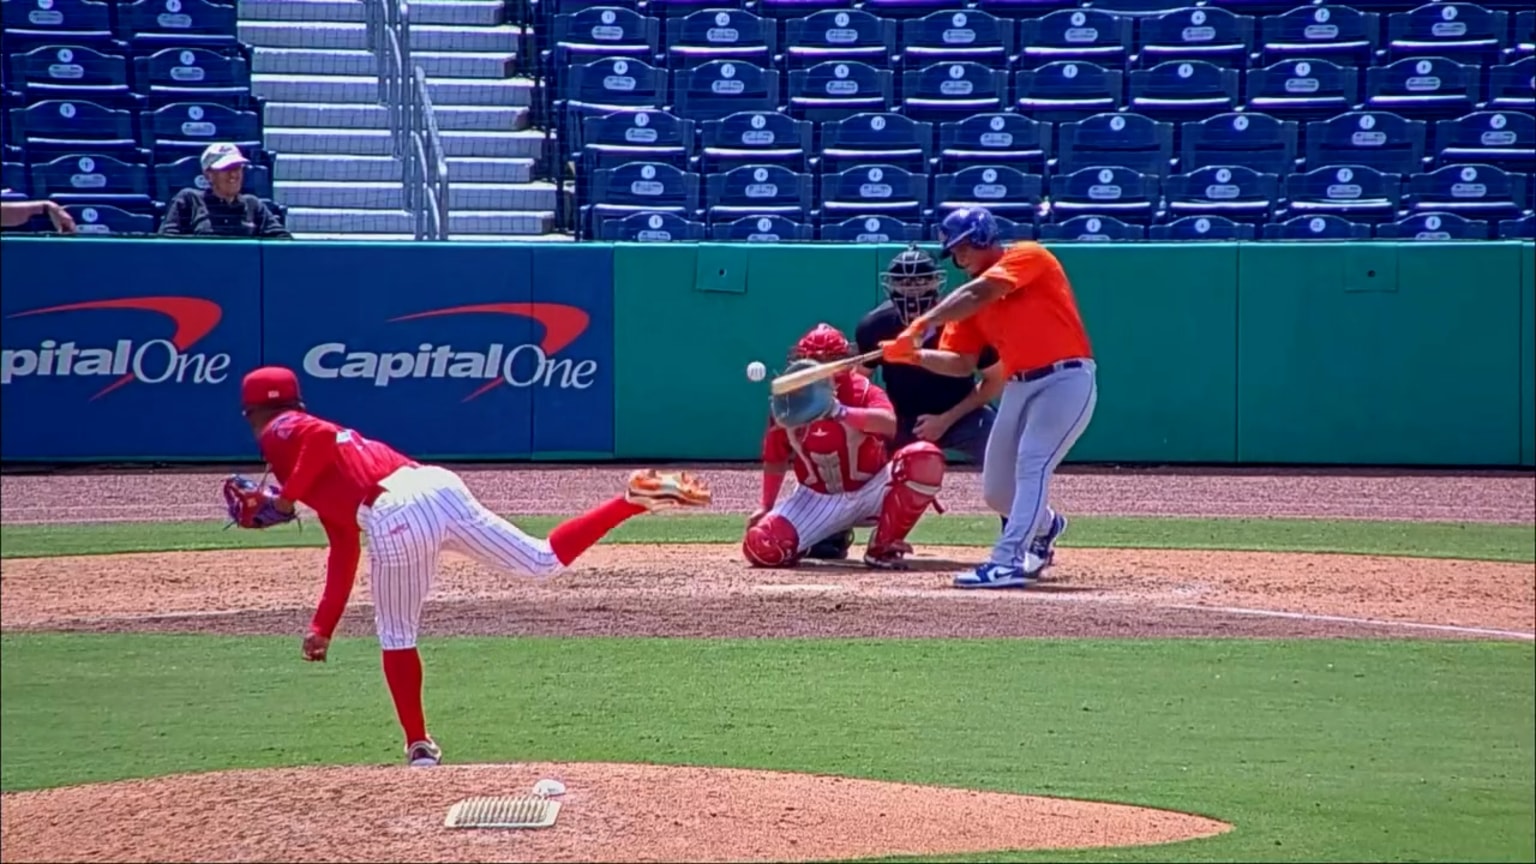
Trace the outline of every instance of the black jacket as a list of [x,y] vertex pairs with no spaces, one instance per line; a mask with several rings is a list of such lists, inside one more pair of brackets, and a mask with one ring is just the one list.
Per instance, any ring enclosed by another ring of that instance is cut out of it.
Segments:
[[291,239],[291,235],[258,197],[241,193],[234,202],[227,202],[210,191],[190,187],[179,191],[170,203],[159,229],[159,234],[178,236],[185,235],[280,238]]

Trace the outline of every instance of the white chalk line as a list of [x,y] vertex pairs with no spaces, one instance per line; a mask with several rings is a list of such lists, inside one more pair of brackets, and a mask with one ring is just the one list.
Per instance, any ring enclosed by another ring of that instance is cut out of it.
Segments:
[[1361,625],[1418,629],[1476,635],[1496,636],[1536,642],[1536,633],[1512,630],[1355,617],[1237,607],[1207,606],[1183,604],[1163,604],[1160,608],[1214,612],[1237,615],[1282,618],[1319,622],[1343,623]]

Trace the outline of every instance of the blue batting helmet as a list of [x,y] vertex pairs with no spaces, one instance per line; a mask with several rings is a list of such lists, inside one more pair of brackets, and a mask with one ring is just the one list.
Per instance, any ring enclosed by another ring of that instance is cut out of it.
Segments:
[[967,242],[976,247],[990,247],[998,241],[999,230],[995,219],[989,210],[980,207],[955,209],[943,218],[939,231],[942,247],[942,257],[950,257],[955,246],[962,242]]

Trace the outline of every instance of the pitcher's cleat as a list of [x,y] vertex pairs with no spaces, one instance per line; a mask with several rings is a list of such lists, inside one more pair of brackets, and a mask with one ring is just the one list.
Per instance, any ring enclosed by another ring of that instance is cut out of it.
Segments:
[[633,471],[629,479],[624,499],[653,512],[670,507],[702,507],[711,504],[711,493],[705,483],[686,472],[661,472],[654,469]]
[[407,764],[413,767],[426,767],[435,766],[441,764],[442,754],[441,749],[431,740],[413,742],[406,748]]

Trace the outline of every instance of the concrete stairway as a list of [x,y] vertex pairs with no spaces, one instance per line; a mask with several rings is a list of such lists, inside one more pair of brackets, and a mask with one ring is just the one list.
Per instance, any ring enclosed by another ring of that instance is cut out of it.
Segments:
[[[274,153],[274,197],[287,207],[287,225],[297,235],[404,239],[414,236],[412,219],[402,208],[402,164],[392,156],[388,109],[378,104],[375,60],[367,45],[364,4],[359,0],[239,0],[239,37],[253,47],[253,92],[265,100],[265,147]],[[502,0],[418,0],[410,5],[413,62],[425,71],[449,168],[449,234],[462,239],[539,236],[552,229],[556,199],[554,184],[532,181],[533,166],[545,147],[545,132],[529,128],[533,82],[510,77],[514,58],[525,42],[517,25],[505,23]]]

